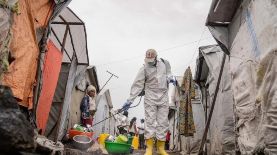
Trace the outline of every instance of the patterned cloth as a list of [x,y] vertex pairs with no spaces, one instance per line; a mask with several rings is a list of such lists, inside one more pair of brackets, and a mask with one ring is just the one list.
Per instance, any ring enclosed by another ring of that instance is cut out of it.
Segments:
[[194,136],[192,135],[196,132],[193,117],[192,105],[191,100],[193,98],[195,98],[195,93],[194,84],[190,67],[188,67],[185,72],[184,75],[181,87],[180,98],[180,134],[186,136]]
[[85,95],[81,102],[80,108],[81,112],[81,117],[82,119],[86,119],[90,117],[90,111],[89,113],[90,105],[90,97],[87,95]]
[[95,112],[95,106],[94,109],[92,109],[92,105],[94,104],[95,105],[95,103],[93,99],[93,98],[86,94],[83,98],[81,102],[80,108],[81,112],[81,119],[82,125],[86,126],[87,125],[91,125],[92,127],[93,121],[93,116]]

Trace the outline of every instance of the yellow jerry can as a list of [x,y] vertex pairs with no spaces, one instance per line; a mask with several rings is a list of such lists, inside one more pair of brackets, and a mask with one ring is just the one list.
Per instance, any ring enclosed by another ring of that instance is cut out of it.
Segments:
[[132,145],[133,146],[135,150],[137,150],[139,146],[139,140],[138,136],[134,136],[133,138]]

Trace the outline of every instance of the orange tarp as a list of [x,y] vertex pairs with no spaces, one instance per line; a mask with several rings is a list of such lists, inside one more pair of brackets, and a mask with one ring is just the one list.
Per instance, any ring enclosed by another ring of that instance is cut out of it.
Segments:
[[52,13],[54,1],[50,0],[19,0],[19,15],[14,14],[13,20],[12,31],[12,39],[10,47],[12,57],[16,59],[10,64],[10,65],[7,73],[3,75],[3,79],[2,84],[9,86],[12,90],[15,96],[18,100],[20,105],[27,107],[30,109],[33,107],[33,88],[35,84],[35,79],[36,75],[39,52],[38,44],[36,34],[36,29],[40,28],[46,25]]
[[53,98],[58,80],[61,67],[62,59],[62,54],[50,39],[48,43],[48,50],[45,57],[45,60],[43,72],[43,79],[42,88],[37,108],[36,114],[37,120],[37,124],[39,129],[42,129],[42,133],[46,132],[45,131],[48,118],[52,103]]

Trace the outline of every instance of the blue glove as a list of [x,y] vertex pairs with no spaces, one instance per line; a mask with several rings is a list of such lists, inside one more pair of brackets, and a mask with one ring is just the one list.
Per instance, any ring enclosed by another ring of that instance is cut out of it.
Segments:
[[128,111],[128,110],[130,107],[132,103],[133,102],[128,101],[126,102],[125,102],[122,108],[123,111]]
[[177,86],[177,81],[174,76],[172,76],[168,78],[168,83],[171,83],[175,86]]

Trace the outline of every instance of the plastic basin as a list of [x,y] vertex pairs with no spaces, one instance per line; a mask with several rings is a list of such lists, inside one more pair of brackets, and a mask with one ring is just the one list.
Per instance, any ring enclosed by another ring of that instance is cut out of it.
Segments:
[[79,135],[84,135],[88,137],[92,138],[93,134],[93,132],[84,132],[72,129],[70,129],[69,132],[69,138],[71,138],[71,140],[74,136]]
[[110,142],[106,141],[105,143],[105,147],[109,154],[129,154],[130,152],[131,146],[130,144],[126,144],[120,143]]
[[126,143],[131,145],[133,140],[133,137],[128,137],[128,142]]

